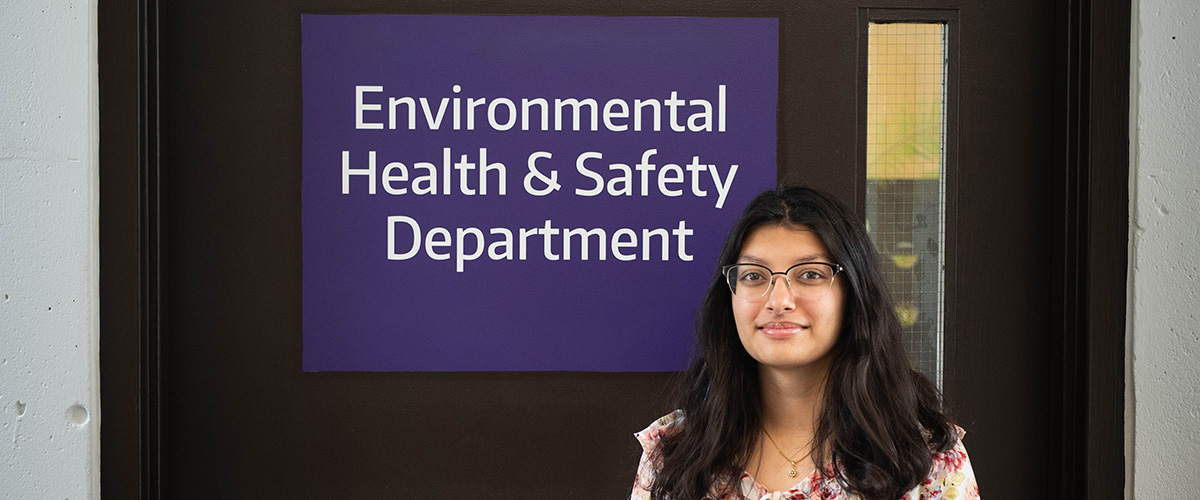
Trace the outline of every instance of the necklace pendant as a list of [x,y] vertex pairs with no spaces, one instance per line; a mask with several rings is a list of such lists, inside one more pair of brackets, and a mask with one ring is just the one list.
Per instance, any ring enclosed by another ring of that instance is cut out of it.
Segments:
[[795,465],[793,464],[791,469],[789,472],[789,476],[793,478],[796,477],[797,473],[796,468],[795,470]]

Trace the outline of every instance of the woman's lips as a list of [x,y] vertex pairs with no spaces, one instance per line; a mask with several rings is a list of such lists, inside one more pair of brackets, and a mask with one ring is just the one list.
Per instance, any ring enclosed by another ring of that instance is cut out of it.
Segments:
[[806,327],[797,323],[787,322],[769,322],[758,327],[766,336],[774,338],[786,338],[798,334],[803,331]]

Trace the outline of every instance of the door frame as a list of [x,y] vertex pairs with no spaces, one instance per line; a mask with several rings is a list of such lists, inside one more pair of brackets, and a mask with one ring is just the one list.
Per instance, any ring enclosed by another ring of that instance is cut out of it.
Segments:
[[[1049,359],[1054,362],[1051,417],[1059,432],[1051,463],[1058,464],[1058,482],[1048,489],[1062,498],[1124,498],[1125,478],[1125,359],[1126,272],[1129,228],[1129,119],[1131,7],[1130,0],[1056,0],[1054,137],[1053,206],[1053,275],[1049,277],[1053,329],[1063,332]],[[98,36],[100,131],[100,392],[104,419],[101,437],[100,478],[103,492],[115,498],[161,499],[163,487],[165,381],[171,372],[165,364],[165,257],[165,222],[160,145],[159,29],[157,0],[125,0],[99,3]],[[666,0],[664,14],[688,12],[687,3]],[[529,7],[506,9],[529,14]],[[739,13],[734,7],[725,7],[730,16]]]

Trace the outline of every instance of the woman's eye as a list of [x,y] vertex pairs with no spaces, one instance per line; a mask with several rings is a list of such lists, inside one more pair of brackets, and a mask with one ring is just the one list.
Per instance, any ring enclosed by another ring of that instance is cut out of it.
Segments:
[[752,282],[761,281],[765,279],[761,273],[753,271],[745,273],[741,275],[740,281],[747,282]]
[[796,270],[793,279],[799,281],[806,283],[819,283],[827,280],[827,273],[824,269],[818,268],[805,268]]

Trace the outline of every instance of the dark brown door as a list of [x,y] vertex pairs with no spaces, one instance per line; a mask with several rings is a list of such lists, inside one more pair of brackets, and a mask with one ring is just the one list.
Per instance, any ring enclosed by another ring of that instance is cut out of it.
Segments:
[[632,434],[671,409],[663,399],[670,374],[554,372],[454,373],[306,373],[301,370],[300,140],[300,15],[304,13],[375,13],[750,16],[780,19],[779,178],[821,187],[862,208],[868,183],[863,165],[864,23],[876,20],[928,19],[950,22],[947,191],[944,386],[947,401],[968,433],[966,441],[985,498],[1051,498],[1061,486],[1056,474],[1065,453],[1054,434],[1061,427],[1061,332],[1054,327],[1053,257],[1055,208],[1056,121],[1064,94],[1055,5],[1032,0],[998,2],[939,0],[871,3],[871,9],[825,1],[590,3],[535,1],[465,7],[459,3],[269,0],[253,2],[173,2],[157,7],[157,88],[160,124],[161,238],[161,346],[161,365],[152,366],[162,399],[142,398],[161,406],[159,431],[140,456],[162,458],[152,468],[163,498],[622,498],[629,490],[640,449]]

